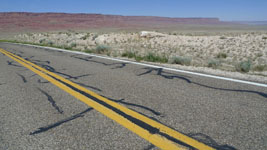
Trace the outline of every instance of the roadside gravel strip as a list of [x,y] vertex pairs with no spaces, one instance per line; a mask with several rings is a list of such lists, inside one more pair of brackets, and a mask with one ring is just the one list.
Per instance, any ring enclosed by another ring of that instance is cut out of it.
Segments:
[[189,149],[195,148],[201,150],[212,150],[214,149],[193,139],[174,130],[151,119],[147,117],[129,109],[95,93],[72,82],[66,79],[40,67],[22,58],[0,48],[0,52],[11,58],[15,61],[21,64],[25,67],[29,69],[42,77],[55,85],[81,101],[87,104],[96,110],[100,112],[138,135],[147,140],[157,147],[164,149]]
[[156,68],[160,68],[168,71],[172,71],[176,72],[189,74],[204,77],[217,79],[224,80],[234,82],[241,83],[258,86],[261,87],[267,87],[267,84],[263,83],[259,83],[255,82],[242,80],[225,77],[213,75],[208,74],[200,73],[189,71],[172,68],[160,66],[143,63],[132,61],[119,59],[105,56],[101,56],[92,54],[85,53],[83,52],[66,50],[57,48],[41,46],[27,44],[13,43],[11,44],[24,45],[25,45],[33,47],[41,48],[45,48],[53,50],[66,52],[71,53],[84,55],[91,56],[99,58],[103,58],[104,59],[117,61],[127,63],[139,65],[149,67]]

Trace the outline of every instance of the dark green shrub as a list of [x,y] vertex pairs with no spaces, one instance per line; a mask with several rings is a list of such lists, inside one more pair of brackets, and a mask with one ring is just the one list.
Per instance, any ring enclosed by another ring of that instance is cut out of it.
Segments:
[[134,52],[128,51],[123,53],[122,52],[122,57],[125,57],[132,58],[136,57],[136,54]]
[[105,54],[103,53],[107,54],[110,50],[110,47],[103,45],[98,45],[95,50],[95,53],[100,54]]
[[71,43],[71,46],[69,47],[73,48],[77,46],[77,44],[75,43]]
[[54,43],[52,41],[48,41],[47,45],[48,43],[48,46],[52,46]]
[[163,57],[161,56],[156,55],[153,53],[148,53],[145,57],[144,55],[144,59],[145,61],[154,62],[159,62],[164,63],[168,62],[168,60],[164,55]]
[[251,63],[248,59],[248,61],[243,61],[239,63],[236,67],[236,70],[240,72],[249,72],[249,71],[251,68]]
[[39,39],[39,43],[43,44],[45,41],[45,39],[41,39],[40,41]]
[[211,59],[213,60],[209,60],[208,63],[208,67],[214,68],[215,69],[222,64],[221,63],[219,60]]
[[139,62],[144,59],[142,58],[144,57],[139,56],[135,56],[135,60]]
[[225,53],[218,53],[217,56],[217,58],[226,58],[227,56],[227,54]]
[[92,53],[94,51],[87,49],[83,51],[86,53]]
[[125,52],[120,55],[123,57],[128,57],[128,53]]

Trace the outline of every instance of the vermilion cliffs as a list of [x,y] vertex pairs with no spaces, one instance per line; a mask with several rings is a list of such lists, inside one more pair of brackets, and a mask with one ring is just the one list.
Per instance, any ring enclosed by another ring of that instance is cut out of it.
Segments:
[[182,24],[198,24],[200,25],[229,24],[225,22],[221,22],[218,18],[172,18],[164,17],[142,16],[127,16],[113,15],[91,14],[78,14],[56,13],[37,13],[15,12],[8,13],[0,13],[0,31],[3,32],[34,31],[46,31],[53,30],[76,29],[101,28],[148,28],[173,27]]

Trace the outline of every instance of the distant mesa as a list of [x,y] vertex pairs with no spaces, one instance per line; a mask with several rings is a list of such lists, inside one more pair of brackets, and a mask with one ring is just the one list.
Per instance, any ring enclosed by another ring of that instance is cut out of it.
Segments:
[[0,31],[36,31],[42,31],[72,29],[77,29],[100,28],[136,28],[151,28],[174,27],[181,24],[185,24],[214,25],[227,24],[226,22],[222,22],[217,18],[173,18],[165,17],[143,16],[127,16],[113,15],[91,14],[80,14],[58,13],[39,13],[17,12],[10,12],[6,13],[0,13]]
[[247,25],[267,25],[267,21],[234,21],[234,23],[242,24]]

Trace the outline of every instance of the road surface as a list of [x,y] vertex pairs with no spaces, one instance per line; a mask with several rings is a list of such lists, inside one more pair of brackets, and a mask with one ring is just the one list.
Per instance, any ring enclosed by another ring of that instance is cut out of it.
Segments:
[[[82,55],[27,46],[0,43],[1,48],[41,67],[121,105],[126,107],[176,131],[216,149],[225,150],[233,150],[237,149],[244,150],[254,149],[263,150],[267,148],[267,88],[258,86],[180,73],[159,69]],[[152,144],[98,111],[89,106],[53,84],[16,61],[0,52],[0,149],[128,149],[141,149],[146,150],[158,148]],[[181,144],[192,149],[189,144]]]

